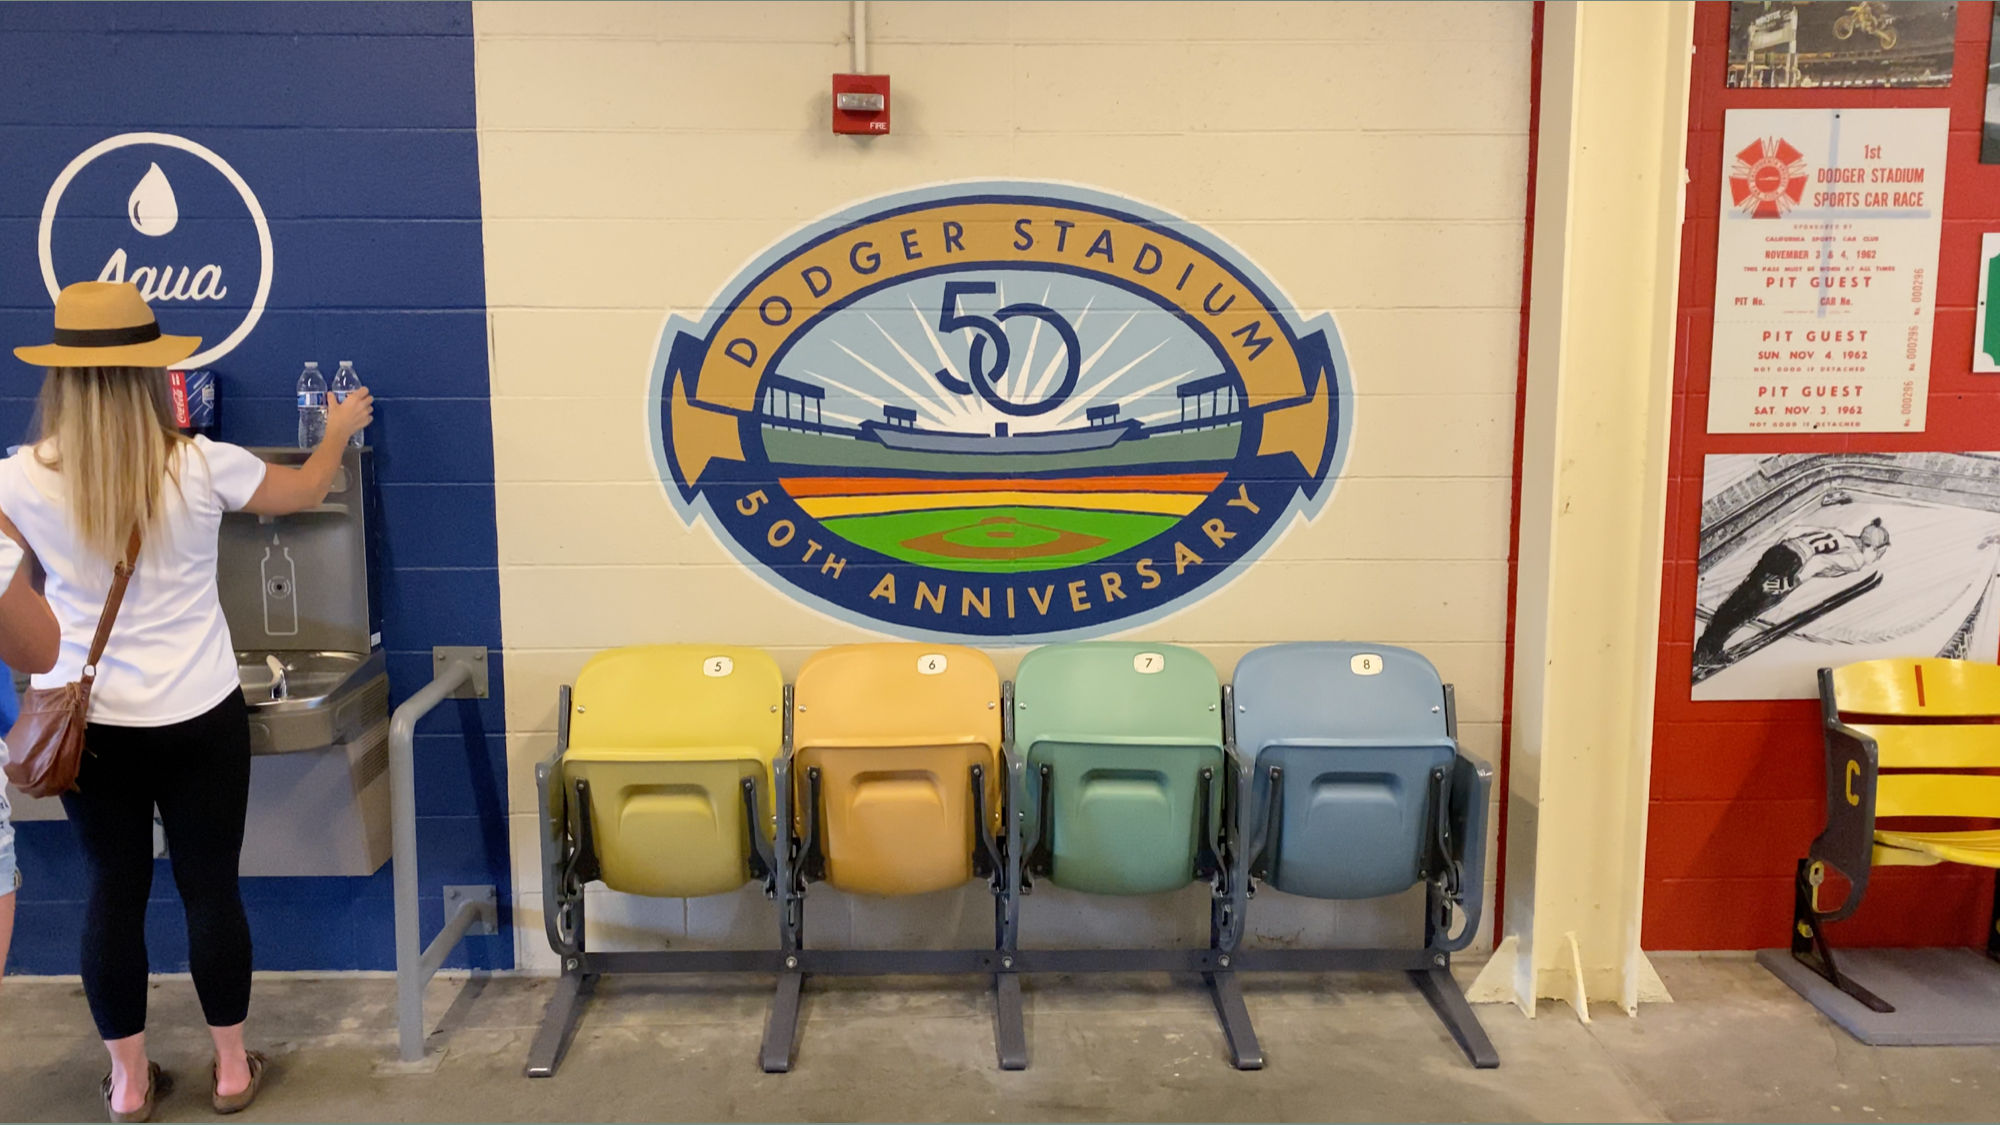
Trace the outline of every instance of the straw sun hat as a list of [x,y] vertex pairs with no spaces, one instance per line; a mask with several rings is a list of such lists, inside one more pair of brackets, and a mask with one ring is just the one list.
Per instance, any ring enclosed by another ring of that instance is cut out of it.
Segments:
[[62,289],[55,304],[53,338],[49,344],[14,348],[14,354],[25,363],[45,367],[120,367],[163,368],[187,359],[201,347],[199,337],[162,335],[154,315],[135,285],[127,283],[89,281],[75,283]]

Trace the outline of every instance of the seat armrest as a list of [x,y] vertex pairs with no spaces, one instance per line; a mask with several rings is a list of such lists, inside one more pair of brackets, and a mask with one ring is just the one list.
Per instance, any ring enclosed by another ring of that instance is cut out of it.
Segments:
[[1231,799],[1225,806],[1225,824],[1230,840],[1241,851],[1250,843],[1243,837],[1247,824],[1247,803],[1250,799],[1252,776],[1252,766],[1233,743],[1224,747],[1224,769],[1230,773],[1229,783],[1232,787]]
[[1453,854],[1446,859],[1459,867],[1459,911],[1464,921],[1456,936],[1440,938],[1437,948],[1453,953],[1469,946],[1478,934],[1483,914],[1487,827],[1494,772],[1489,764],[1460,750],[1455,756],[1449,790],[1448,822],[1451,827]]
[[1245,931],[1253,845],[1247,836],[1250,803],[1252,799],[1254,762],[1245,757],[1237,741],[1236,716],[1238,712],[1232,684],[1223,686],[1224,733],[1224,768],[1229,774],[1229,798],[1224,803],[1225,846],[1222,850],[1228,911],[1228,925],[1224,932],[1214,935],[1215,944],[1225,951],[1232,951],[1240,945]]
[[567,749],[571,688],[566,684],[559,689],[557,740],[550,753],[534,766],[541,822],[540,842],[543,865],[543,898],[545,927],[552,948],[561,951],[565,946],[558,919],[572,844],[569,838],[568,808],[566,788],[562,781],[561,758]]
[[540,808],[543,814],[545,854],[551,833],[560,834],[565,825],[566,799],[560,780],[560,762],[568,747],[572,689],[568,684],[559,687],[559,698],[557,714],[557,736],[552,751],[535,766]]
[[1858,910],[1872,865],[1879,755],[1876,741],[1830,716],[1823,725],[1826,751],[1826,825],[1809,850],[1809,859],[1837,869],[1850,882],[1846,897],[1833,909],[1820,909],[1815,886],[1815,911],[1825,921],[1839,921]]
[[798,879],[799,845],[795,821],[795,797],[792,771],[793,763],[791,747],[787,744],[778,756],[773,759],[773,801],[775,821],[773,844],[775,879],[779,897],[785,900],[802,890],[802,882]]

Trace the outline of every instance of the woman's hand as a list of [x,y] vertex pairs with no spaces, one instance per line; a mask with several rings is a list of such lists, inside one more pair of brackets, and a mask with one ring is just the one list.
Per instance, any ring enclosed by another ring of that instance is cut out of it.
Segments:
[[268,464],[263,480],[242,510],[262,516],[289,515],[321,504],[328,494],[351,437],[371,423],[373,415],[372,396],[364,386],[350,391],[342,402],[329,403],[326,432],[320,444],[299,467]]
[[329,404],[325,442],[336,446],[346,444],[353,435],[363,430],[372,422],[373,410],[373,397],[366,387],[359,387],[348,393],[343,400]]

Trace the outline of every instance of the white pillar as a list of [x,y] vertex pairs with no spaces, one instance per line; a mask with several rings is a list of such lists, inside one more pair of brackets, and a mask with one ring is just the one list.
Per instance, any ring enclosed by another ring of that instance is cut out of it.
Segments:
[[1524,436],[1504,943],[1475,988],[1475,999],[1512,999],[1532,1016],[1538,996],[1616,1001],[1629,1013],[1658,986],[1639,948],[1683,190],[1693,4],[1548,2],[1545,11]]

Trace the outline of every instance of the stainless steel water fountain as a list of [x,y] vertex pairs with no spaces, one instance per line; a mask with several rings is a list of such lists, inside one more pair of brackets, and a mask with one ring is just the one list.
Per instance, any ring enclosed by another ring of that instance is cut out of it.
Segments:
[[[247,875],[366,875],[379,868],[391,851],[387,776],[388,682],[380,638],[380,598],[373,541],[377,534],[370,450],[349,449],[326,501],[301,513],[276,518],[233,513],[225,517],[220,534],[219,581],[223,607],[237,651],[240,682],[251,713],[252,789],[242,871]],[[283,448],[252,451],[277,464],[300,464],[307,451]]]

